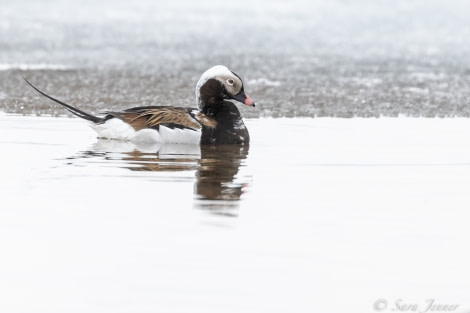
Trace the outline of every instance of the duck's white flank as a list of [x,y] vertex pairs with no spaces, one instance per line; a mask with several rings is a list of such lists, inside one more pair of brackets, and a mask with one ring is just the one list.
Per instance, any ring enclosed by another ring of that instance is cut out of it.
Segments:
[[173,128],[169,128],[161,125],[158,130],[149,128],[136,131],[128,124],[117,118],[112,118],[101,124],[89,124],[97,133],[99,138],[115,139],[120,140],[129,140],[138,143],[164,143],[187,144],[200,144],[201,130],[196,130]]
[[90,125],[97,133],[98,138],[103,138],[125,140],[130,140],[134,137],[136,132],[130,125],[119,119],[115,118],[112,118],[101,124],[91,123]]

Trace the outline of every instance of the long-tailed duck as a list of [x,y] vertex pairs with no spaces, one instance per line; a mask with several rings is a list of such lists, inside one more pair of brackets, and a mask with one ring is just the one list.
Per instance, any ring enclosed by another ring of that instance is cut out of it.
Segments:
[[104,117],[98,117],[80,110],[53,97],[48,95],[41,91],[25,79],[28,84],[42,95],[60,104],[75,115],[91,122],[91,126],[97,133],[99,138],[127,140],[139,142],[154,142],[210,145],[215,144],[248,144],[250,139],[248,131],[235,104],[227,100],[235,100],[253,108],[256,104],[245,94],[243,83],[240,77],[225,66],[217,65],[203,73],[196,86],[196,98],[198,109],[168,106],[150,106],[136,107],[116,112],[105,112]]

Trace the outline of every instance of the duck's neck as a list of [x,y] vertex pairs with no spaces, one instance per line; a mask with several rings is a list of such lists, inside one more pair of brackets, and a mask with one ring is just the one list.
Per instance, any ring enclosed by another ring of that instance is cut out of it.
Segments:
[[214,141],[213,143],[224,144],[249,144],[249,134],[244,124],[239,111],[235,104],[229,101],[222,101],[217,103],[205,105],[202,110],[202,113],[215,119],[217,123],[216,128],[212,136]]
[[229,101],[222,100],[212,104],[205,104],[203,107],[201,112],[206,115],[212,117],[217,120],[221,119],[229,121],[238,119],[242,119],[239,111],[235,104]]

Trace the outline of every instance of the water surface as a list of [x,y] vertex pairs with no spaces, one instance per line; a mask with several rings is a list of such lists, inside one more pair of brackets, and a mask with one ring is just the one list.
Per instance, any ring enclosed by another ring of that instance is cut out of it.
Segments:
[[463,312],[468,306],[468,255],[467,251],[470,169],[467,119],[250,119],[246,121],[253,141],[250,147],[219,148],[139,146],[124,142],[97,140],[93,131],[78,119],[0,115],[0,145],[2,153],[0,188],[0,247],[3,256],[0,260],[0,309],[9,312],[104,312],[184,312],[282,312],[291,311],[368,312],[377,298],[384,298],[392,303],[401,298],[422,303],[431,296],[442,302],[460,304]]

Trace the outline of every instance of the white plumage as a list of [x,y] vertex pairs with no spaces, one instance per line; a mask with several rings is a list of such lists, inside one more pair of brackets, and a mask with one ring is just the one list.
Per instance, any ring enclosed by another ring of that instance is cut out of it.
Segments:
[[104,138],[122,140],[129,140],[138,143],[167,143],[190,144],[198,144],[200,140],[201,132],[200,130],[183,129],[175,128],[171,128],[161,125],[158,130],[149,128],[136,131],[128,124],[122,120],[113,118],[101,124],[90,123],[91,127],[97,132],[99,138]]

